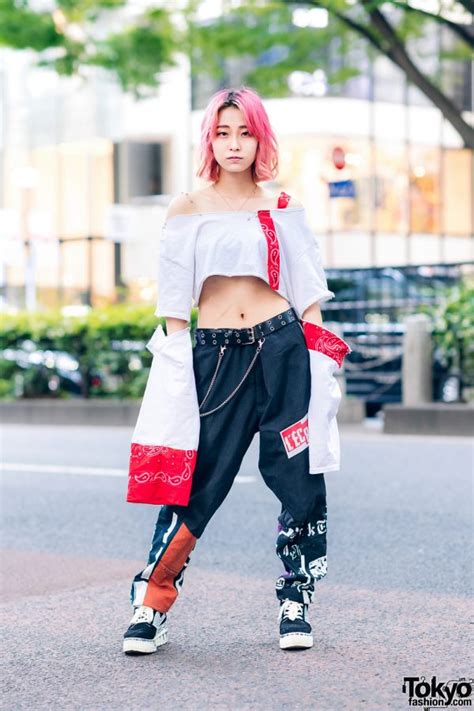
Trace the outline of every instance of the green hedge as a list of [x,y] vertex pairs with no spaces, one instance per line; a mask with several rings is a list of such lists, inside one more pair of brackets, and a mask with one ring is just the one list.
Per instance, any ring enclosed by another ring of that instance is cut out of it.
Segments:
[[[0,326],[0,398],[55,396],[66,398],[71,396],[64,388],[52,392],[47,385],[53,371],[45,365],[25,368],[6,358],[5,349],[34,349],[66,352],[77,359],[83,380],[82,396],[125,397],[140,398],[143,394],[152,357],[145,345],[160,322],[166,331],[165,320],[154,316],[154,308],[149,306],[120,304],[91,310],[84,316],[65,316],[59,311],[37,312],[20,312],[16,314],[3,314]],[[194,308],[191,315],[191,327],[194,332],[198,312]],[[94,382],[94,373],[102,374],[104,381],[100,386]]]
[[[157,319],[151,306],[121,304],[91,310],[84,316],[64,316],[60,311],[38,312],[21,312],[15,315],[3,314],[0,323],[0,398],[55,396],[67,398],[71,396],[64,387],[52,392],[48,385],[52,372],[47,366],[23,368],[5,357],[5,349],[36,348],[40,350],[64,351],[77,359],[83,382],[81,395],[85,397],[96,396],[122,398],[142,398],[152,357],[145,345],[160,322],[166,331],[165,319]],[[465,385],[474,383],[474,287],[470,278],[465,283],[447,290],[440,304],[418,309],[427,313],[433,321],[433,341],[444,362],[462,372]],[[191,311],[191,330],[193,335],[197,321],[197,308]],[[93,379],[96,372],[104,377],[104,382],[99,384]]]
[[419,310],[429,316],[433,324],[432,333],[433,345],[437,350],[442,363],[461,374],[463,385],[472,387],[474,383],[474,278],[470,275],[465,281],[446,290],[440,303],[430,307],[424,306]]

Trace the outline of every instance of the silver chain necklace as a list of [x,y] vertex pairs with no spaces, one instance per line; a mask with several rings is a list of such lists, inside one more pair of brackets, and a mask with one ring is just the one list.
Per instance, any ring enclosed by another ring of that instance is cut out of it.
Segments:
[[[218,195],[226,202],[229,207],[231,207],[232,211],[234,211],[233,207],[221,193],[216,188],[214,183],[213,182],[212,186]],[[236,211],[240,211],[242,208],[250,198],[254,195],[257,188],[257,184],[256,183],[254,189],[252,192],[244,201],[241,205]]]

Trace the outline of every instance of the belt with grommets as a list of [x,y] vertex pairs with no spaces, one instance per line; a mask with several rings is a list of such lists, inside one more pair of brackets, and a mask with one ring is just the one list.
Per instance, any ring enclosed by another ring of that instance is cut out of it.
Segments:
[[249,345],[255,343],[258,339],[269,335],[284,326],[295,321],[299,321],[297,314],[292,307],[291,308],[267,320],[250,327],[240,329],[226,328],[196,328],[195,332],[196,336],[196,346],[201,345]]

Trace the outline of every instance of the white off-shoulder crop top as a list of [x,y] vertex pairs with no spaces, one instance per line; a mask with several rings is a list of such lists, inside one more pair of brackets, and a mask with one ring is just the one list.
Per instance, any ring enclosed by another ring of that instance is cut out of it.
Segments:
[[197,306],[205,279],[212,275],[237,276],[249,275],[259,277],[292,305],[300,319],[310,304],[331,299],[336,295],[328,287],[323,267],[318,243],[308,224],[304,207],[287,207],[290,196],[283,192],[279,196],[278,207],[254,212],[236,211],[179,214],[167,219],[163,226],[160,242],[158,284],[158,300],[155,315],[159,317],[173,317],[189,321],[192,302]]

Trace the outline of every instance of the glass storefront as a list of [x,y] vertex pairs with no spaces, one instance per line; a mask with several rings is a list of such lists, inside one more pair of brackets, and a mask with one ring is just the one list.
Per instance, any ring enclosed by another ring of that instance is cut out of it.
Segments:
[[430,234],[440,233],[440,184],[441,168],[440,164],[441,154],[439,147],[430,147],[411,145],[409,149],[409,180],[410,190],[409,194],[410,216],[410,229],[411,233]]
[[[1,235],[11,244],[15,244],[14,257],[6,262],[5,300],[20,308],[25,305],[26,293],[19,288],[27,282],[36,294],[38,308],[54,307],[63,304],[98,303],[111,300],[114,293],[114,245],[104,239],[106,207],[113,201],[113,180],[112,147],[110,141],[98,140],[36,147],[21,156],[21,163],[28,166],[34,179],[30,186],[21,185],[21,177],[7,182],[6,204],[18,214],[8,234]],[[11,148],[6,154],[5,162],[7,171],[20,156]],[[28,249],[25,243],[29,238],[31,247]]]
[[[406,234],[468,236],[472,234],[473,157],[467,149],[451,149],[380,140],[337,138],[316,138],[305,136],[284,138],[280,143],[281,167],[277,181],[304,202],[315,232],[322,235],[328,232],[364,232],[372,230],[380,234],[408,235]],[[329,197],[329,184],[345,181],[353,182],[353,196]],[[342,148],[346,165],[338,170],[332,161],[335,148]]]
[[449,235],[469,236],[472,230],[473,208],[473,197],[474,191],[473,178],[474,170],[472,153],[467,149],[444,149],[442,153],[442,182],[441,191],[442,213],[442,231]]
[[[367,139],[332,139],[305,136],[297,138],[286,137],[280,141],[280,171],[277,180],[304,203],[313,229],[320,234],[350,230],[369,230],[371,215],[370,145]],[[347,182],[353,182],[354,197],[345,197],[331,198],[329,185]],[[340,169],[336,168],[333,161],[333,152],[335,148],[341,148],[344,154],[344,167]]]
[[405,144],[401,142],[391,142],[378,140],[374,145],[375,176],[375,184],[374,209],[376,231],[383,233],[389,233],[406,234],[408,230],[409,216],[407,158],[407,150]]

